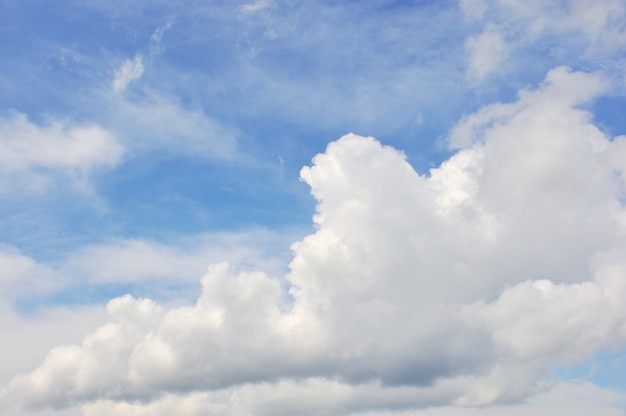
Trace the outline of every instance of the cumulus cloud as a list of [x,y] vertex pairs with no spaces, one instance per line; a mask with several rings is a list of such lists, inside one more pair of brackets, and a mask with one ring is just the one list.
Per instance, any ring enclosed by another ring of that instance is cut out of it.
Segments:
[[[126,89],[129,83],[136,79],[140,78],[143,74],[144,68],[141,55],[136,55],[132,60],[126,59],[122,65],[115,70],[115,77],[112,85],[115,92],[120,92]],[[158,41],[160,41],[161,33],[158,37]]]
[[115,166],[121,159],[124,149],[110,132],[96,125],[73,125],[65,121],[52,120],[42,126],[29,121],[25,114],[15,112],[0,119],[0,190],[20,188],[34,190],[42,189],[56,178],[60,176],[76,180],[83,181],[90,172],[97,168]]
[[609,138],[592,123],[591,113],[578,107],[600,93],[605,86],[598,76],[556,68],[536,90],[522,91],[514,104],[496,104],[464,118],[450,135],[457,153],[427,175],[417,174],[402,153],[371,138],[349,134],[331,144],[300,172],[317,202],[314,232],[292,246],[293,258],[285,278],[289,285],[288,298],[281,281],[263,272],[238,271],[224,263],[213,264],[202,280],[202,292],[194,305],[169,307],[148,299],[125,296],[111,300],[106,308],[114,320],[87,335],[81,344],[55,347],[35,371],[14,377],[0,393],[0,402],[7,408],[61,407],[82,404],[85,415],[116,414],[201,414],[346,414],[375,410],[392,412],[431,406],[480,406],[519,401],[551,387],[550,370],[591,358],[601,348],[621,348],[626,340],[626,212],[623,204],[626,137]]

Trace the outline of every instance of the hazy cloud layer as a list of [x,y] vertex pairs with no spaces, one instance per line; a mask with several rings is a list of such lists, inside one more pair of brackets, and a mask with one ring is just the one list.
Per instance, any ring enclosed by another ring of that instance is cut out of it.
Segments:
[[537,89],[521,91],[516,103],[496,104],[465,117],[451,133],[450,144],[459,151],[426,176],[417,174],[401,152],[370,138],[350,134],[328,145],[300,174],[317,201],[314,232],[292,246],[288,297],[281,280],[258,271],[240,273],[222,262],[210,266],[202,281],[202,292],[194,305],[168,307],[151,300],[124,296],[111,300],[106,307],[113,320],[87,335],[81,344],[55,347],[34,372],[14,377],[0,394],[4,408],[64,407],[82,403],[85,415],[116,414],[201,414],[346,414],[368,410],[399,410],[443,405],[476,406],[519,401],[550,387],[550,370],[590,358],[601,348],[621,347],[626,339],[626,213],[623,205],[626,137],[609,138],[593,124],[590,112],[579,108],[606,88],[600,76],[556,68]]

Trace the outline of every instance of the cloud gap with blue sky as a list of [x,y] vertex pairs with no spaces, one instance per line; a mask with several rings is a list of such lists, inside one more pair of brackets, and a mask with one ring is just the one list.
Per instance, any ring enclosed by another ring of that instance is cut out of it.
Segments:
[[326,2],[265,0],[234,2],[204,1],[8,1],[0,3],[0,89],[0,329],[0,413],[19,415],[415,415],[422,416],[503,415],[622,415],[626,408],[624,372],[626,336],[626,4],[621,0],[544,2],[499,0]]

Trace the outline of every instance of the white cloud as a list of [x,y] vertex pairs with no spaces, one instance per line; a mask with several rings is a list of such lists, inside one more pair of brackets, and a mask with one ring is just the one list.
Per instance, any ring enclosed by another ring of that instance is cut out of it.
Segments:
[[[532,414],[538,416],[587,416],[591,414],[599,416],[619,416],[624,414],[620,407],[624,400],[624,394],[617,391],[602,389],[588,383],[558,383],[551,391],[543,393],[522,404],[479,408],[435,407],[419,410],[371,411],[348,413],[354,416],[472,416],[477,414],[489,416],[519,416]],[[186,395],[168,394],[161,398],[147,404],[109,401],[104,400],[83,406],[82,411],[84,416],[121,416],[130,414],[137,415],[165,416],[173,413],[184,416],[247,414],[250,409],[245,407],[245,395],[237,394],[232,395],[230,390],[213,394],[204,392],[191,393]],[[317,402],[316,398],[331,394],[337,397],[339,388],[335,382],[334,388],[327,388],[325,392],[313,385],[307,385],[312,390],[295,392],[294,386],[277,393],[273,386],[258,391],[257,394],[282,395],[283,402],[288,399],[287,394],[296,394],[300,399],[304,393],[314,397],[307,404],[311,410],[315,408]],[[275,413],[263,413],[279,415],[290,414],[283,408],[277,408]],[[276,399],[273,404],[277,407],[282,403]],[[339,408],[335,414],[346,414]],[[345,386],[346,394],[351,388]]]
[[[369,411],[398,412],[435,406],[481,406],[520,401],[552,387],[551,369],[589,359],[601,348],[622,348],[626,340],[626,213],[623,204],[626,137],[609,138],[593,125],[589,112],[576,108],[602,91],[602,78],[557,67],[537,90],[522,91],[517,103],[493,105],[461,121],[452,134],[452,143],[461,149],[428,176],[418,175],[399,151],[368,138],[350,134],[331,144],[300,173],[317,201],[316,231],[293,245],[293,258],[288,275],[291,299],[285,296],[281,281],[261,272],[237,272],[224,263],[212,265],[202,280],[203,291],[194,305],[173,307],[127,296],[111,300],[106,308],[114,320],[87,335],[81,344],[55,347],[35,371],[13,378],[0,395],[3,406],[22,408],[84,404],[83,414],[166,414],[176,408],[179,414],[352,414]],[[615,407],[604,402],[596,407],[610,415]]]
[[15,248],[8,246],[0,246],[0,287],[2,294],[2,298],[0,298],[0,305],[8,300],[13,299],[17,295],[29,294],[33,296],[52,291],[64,285],[63,279],[56,275],[53,269],[37,262],[33,259],[21,253]]
[[[239,266],[267,272],[281,273],[284,260],[277,255],[271,256],[269,252],[280,253],[282,244],[287,247],[286,237],[261,229],[241,233],[211,233],[198,235],[167,244],[158,243],[153,241],[137,239],[122,239],[85,247],[70,254],[58,267],[60,273],[67,276],[82,276],[93,284],[126,283],[145,281],[197,282],[197,277],[205,271],[206,264],[225,260]],[[113,257],[116,261],[110,262]]]
[[[544,117],[540,117],[544,111],[550,111],[551,118],[557,119],[559,113],[567,113],[572,119],[572,125],[584,127],[585,132],[589,133],[589,139],[599,143],[604,140],[592,138],[603,135],[594,125],[590,124],[591,114],[586,111],[572,109],[592,100],[607,90],[608,84],[600,75],[577,72],[573,72],[567,67],[562,66],[549,71],[540,89],[535,91],[523,90],[519,92],[519,101],[508,104],[496,104],[488,106],[473,114],[464,117],[452,130],[450,134],[450,147],[454,149],[468,147],[478,141],[487,139],[487,133],[495,135],[498,131],[498,125],[517,119],[519,123],[528,120],[536,124],[537,129],[544,127],[546,123],[540,124]],[[557,131],[562,134],[576,133],[575,129],[568,126],[568,132]],[[547,138],[549,130],[540,130],[542,139]]]
[[155,287],[154,295],[168,296],[174,303],[197,292],[197,277],[206,271],[206,264],[226,260],[239,267],[259,270],[276,275],[284,274],[288,245],[296,232],[284,230],[281,234],[259,229],[240,233],[208,233],[177,239],[171,238],[168,245],[149,240],[135,239],[121,239],[85,246],[69,253],[52,264],[41,263],[10,246],[0,246],[0,302],[19,302],[30,299],[45,299],[56,294],[70,294],[84,289],[86,285],[115,287],[113,286],[146,285]]
[[[448,97],[457,97],[465,68],[460,67],[459,56],[463,55],[463,43],[459,41],[463,27],[458,24],[458,12],[454,7],[446,8],[432,2],[421,7],[389,8],[382,14],[375,4],[335,3],[322,7],[313,3],[300,3],[296,8],[275,2],[247,2],[251,5],[269,5],[253,13],[239,12],[241,32],[245,38],[237,42],[247,53],[228,76],[242,93],[233,110],[247,118],[273,113],[293,123],[312,123],[319,128],[329,128],[333,131],[345,131],[346,127],[385,136],[397,133],[398,126],[408,126],[414,122],[416,109],[421,109],[431,125],[437,121],[427,113],[441,105],[456,107],[451,113],[458,111],[459,102],[453,103]],[[223,80],[210,80],[211,90],[219,93],[222,89]],[[281,56],[280,61],[267,66],[275,56]]]
[[626,29],[625,25],[626,15],[626,5],[623,1],[617,0],[593,1],[588,0],[571,3],[569,18],[561,21],[557,21],[557,24],[561,24],[564,30],[581,30],[589,37],[592,48],[620,48],[626,45]]
[[254,14],[266,9],[272,6],[272,2],[269,0],[259,0],[250,3],[242,4],[239,8],[243,13],[248,14]]
[[161,48],[162,38],[165,32],[172,27],[172,23],[170,22],[163,26],[156,29],[154,33],[151,35],[150,42],[150,48],[149,46],[150,53],[150,57],[153,58],[161,53]]
[[478,84],[489,75],[493,74],[499,71],[507,57],[509,50],[508,46],[502,35],[496,27],[492,25],[487,27],[484,32],[477,36],[471,37],[467,40],[465,45],[469,58],[467,76],[473,84]]
[[102,305],[72,308],[60,307],[45,307],[37,314],[24,317],[16,313],[10,308],[5,299],[0,299],[0,325],[4,334],[3,341],[0,346],[0,383],[5,384],[17,373],[31,370],[34,362],[39,362],[50,349],[62,343],[75,342],[80,342],[86,332],[97,323],[104,324],[109,319]]
[[122,65],[115,70],[115,78],[113,82],[113,90],[116,92],[120,92],[126,89],[129,83],[136,79],[138,79],[144,74],[144,68],[141,55],[136,55],[132,60],[126,59]]
[[207,115],[202,110],[191,110],[183,108],[179,103],[157,95],[153,95],[141,102],[133,102],[122,99],[115,101],[115,112],[112,116],[112,124],[119,127],[118,135],[123,138],[128,148],[135,151],[150,151],[157,149],[171,153],[199,157],[216,157],[226,159],[232,159],[237,153],[237,141],[238,131]]
[[579,0],[572,2],[565,1],[548,3],[540,1],[525,2],[521,1],[503,1],[491,3],[510,19],[523,21],[530,33],[551,32],[558,34],[567,34],[580,33],[586,37],[589,47],[593,49],[598,48],[604,51],[612,50],[626,42],[626,27],[624,26],[626,14],[626,7],[621,0]]
[[[504,0],[491,1],[477,0],[462,0],[459,5],[468,20],[476,22],[484,22],[485,26],[482,35],[469,37],[466,43],[466,48],[470,54],[468,73],[471,79],[479,80],[490,73],[507,54],[523,56],[512,52],[527,51],[535,47],[548,47],[549,51],[543,50],[543,59],[548,55],[558,58],[557,62],[563,62],[563,55],[574,53],[566,62],[577,62],[583,56],[585,65],[592,62],[601,63],[609,61],[623,62],[621,51],[626,45],[626,5],[620,0],[536,1]],[[493,31],[493,27],[499,27],[498,33]],[[616,65],[618,69],[625,65]],[[604,69],[610,67],[604,64]]]
[[[139,96],[118,93],[127,88],[130,82],[143,76],[144,68],[142,56],[137,54],[132,61],[127,59],[115,72],[115,79],[113,83],[113,90],[95,98],[101,101],[93,105],[100,106],[104,101],[105,105],[104,111],[107,123],[132,155],[157,151],[178,155],[197,157],[214,157],[231,160],[237,153],[237,128],[231,126],[206,113],[203,108],[196,106],[190,107],[182,104],[179,97],[162,92],[173,86],[169,80],[175,73],[163,75],[163,79],[158,86],[147,85]],[[165,32],[173,26],[169,23],[155,30],[150,39],[150,58],[156,58],[161,52],[161,42]]]
[[124,149],[110,132],[96,125],[72,125],[64,121],[53,120],[44,125],[37,125],[28,120],[25,114],[15,112],[7,117],[0,118],[0,190],[13,189],[40,190],[59,177],[69,178],[75,181],[84,182],[90,172],[97,168],[115,166],[121,159]]
[[459,5],[465,16],[467,18],[471,20],[483,20],[484,15],[488,8],[486,2],[483,0],[460,0]]

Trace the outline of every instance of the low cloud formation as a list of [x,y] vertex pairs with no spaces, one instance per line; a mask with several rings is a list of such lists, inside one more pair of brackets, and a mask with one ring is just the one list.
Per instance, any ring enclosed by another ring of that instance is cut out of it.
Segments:
[[8,190],[41,190],[59,177],[69,178],[82,184],[92,170],[102,167],[114,167],[121,159],[124,149],[110,132],[96,125],[73,125],[64,121],[52,120],[41,126],[30,121],[25,114],[15,112],[5,117],[0,117],[0,192]]
[[589,359],[601,348],[619,348],[626,342],[626,212],[624,207],[626,158],[626,137],[609,138],[592,123],[591,113],[578,107],[600,94],[606,86],[598,76],[556,68],[538,89],[521,91],[516,103],[494,105],[464,118],[451,133],[450,142],[459,151],[428,175],[419,175],[406,160],[404,154],[371,138],[349,134],[331,144],[300,172],[318,203],[314,233],[294,244],[286,294],[282,282],[261,272],[238,272],[224,263],[213,264],[202,280],[202,292],[195,305],[167,308],[152,300],[125,296],[111,300],[106,308],[114,320],[86,336],[81,344],[55,347],[34,372],[13,378],[0,394],[3,408],[64,407],[82,403],[84,415],[237,414],[274,415],[307,414],[348,414],[368,410],[395,411],[432,406],[479,406],[520,401],[551,386],[550,370]]

